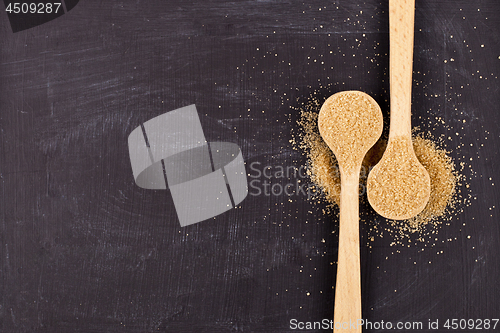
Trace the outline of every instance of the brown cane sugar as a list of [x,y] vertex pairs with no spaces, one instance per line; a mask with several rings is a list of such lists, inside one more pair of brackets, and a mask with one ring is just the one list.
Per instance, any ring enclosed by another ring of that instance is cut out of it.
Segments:
[[321,137],[317,124],[318,113],[311,111],[301,111],[301,119],[298,121],[303,131],[300,143],[298,143],[299,147],[305,151],[307,156],[307,173],[313,182],[324,194],[327,201],[335,205],[339,205],[340,201],[340,173],[338,167],[338,163],[330,149]]
[[428,201],[430,192],[429,181],[429,177],[425,169],[415,157],[412,141],[411,137],[392,137],[381,161],[373,169],[367,179],[367,191],[368,199],[371,205],[380,215],[393,219],[407,219],[415,216],[423,210]]
[[418,231],[421,224],[424,224],[436,217],[442,216],[448,207],[453,208],[457,182],[459,177],[455,171],[454,163],[445,150],[438,148],[436,144],[433,140],[424,138],[421,134],[413,137],[413,145],[416,156],[429,173],[431,181],[431,191],[428,203],[422,212],[414,218],[407,220],[407,226],[410,231]]
[[324,103],[321,108],[318,118],[318,126],[320,134],[334,154],[339,166],[341,166],[343,171],[348,174],[355,172],[360,166],[365,154],[378,139],[382,133],[383,123],[381,110],[377,103],[368,95],[359,91],[343,91],[330,96]]
[[[431,191],[428,203],[422,211],[415,217],[407,220],[389,221],[390,228],[386,232],[397,238],[408,236],[414,233],[422,233],[426,227],[434,227],[442,223],[442,219],[452,212],[454,206],[457,201],[457,187],[460,177],[451,158],[446,150],[440,147],[430,135],[418,134],[414,130],[412,142],[416,157],[429,173],[431,184]],[[302,150],[306,156],[307,172],[312,182],[317,186],[319,191],[332,207],[338,206],[340,199],[340,174],[337,161],[332,152],[320,136],[317,124],[318,113],[321,103],[313,98],[300,109],[300,118],[298,122],[300,133],[294,140],[296,147]],[[366,180],[369,170],[378,163],[386,147],[386,140],[381,139],[372,147],[363,160],[360,177],[360,188],[363,189],[366,185]]]

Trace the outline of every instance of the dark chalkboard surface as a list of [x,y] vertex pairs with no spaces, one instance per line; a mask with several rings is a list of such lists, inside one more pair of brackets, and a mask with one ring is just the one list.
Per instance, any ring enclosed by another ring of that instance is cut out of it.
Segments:
[[[359,89],[376,98],[386,116],[389,110],[388,57],[388,1],[254,1],[84,0],[59,18],[14,34],[6,13],[0,13],[0,331],[6,332],[295,332],[289,321],[311,322],[332,319],[338,238],[336,211],[324,215],[324,204],[301,195],[255,195],[255,188],[239,206],[212,219],[181,228],[169,190],[144,190],[134,183],[126,139],[132,130],[149,119],[174,109],[195,103],[207,141],[235,142],[241,148],[249,175],[257,175],[251,168],[302,167],[306,158],[289,143],[298,118],[298,109],[313,91],[321,101],[338,90]],[[422,332],[445,332],[446,319],[498,319],[500,315],[500,251],[498,155],[499,135],[500,3],[496,1],[416,0],[413,105],[413,124],[438,136],[444,133],[452,157],[466,179],[459,189],[471,205],[460,203],[458,212],[428,243],[390,246],[393,240],[388,234],[367,243],[368,225],[362,226],[362,262],[363,318],[372,322],[423,322]],[[269,181],[285,185],[298,180],[292,176]],[[386,220],[372,213],[371,224],[387,225]],[[439,320],[439,330],[428,330],[428,322]],[[389,330],[372,328],[365,332],[385,332]]]

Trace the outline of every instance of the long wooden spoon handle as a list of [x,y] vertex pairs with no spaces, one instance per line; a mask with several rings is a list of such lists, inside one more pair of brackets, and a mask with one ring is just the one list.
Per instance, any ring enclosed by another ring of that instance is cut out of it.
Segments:
[[412,77],[414,30],[415,0],[389,0],[390,55],[390,137],[411,135],[411,99]]
[[334,324],[334,332],[361,332],[361,287],[360,264],[359,231],[359,173],[352,173],[351,175],[341,176],[340,214],[338,259],[335,293]]

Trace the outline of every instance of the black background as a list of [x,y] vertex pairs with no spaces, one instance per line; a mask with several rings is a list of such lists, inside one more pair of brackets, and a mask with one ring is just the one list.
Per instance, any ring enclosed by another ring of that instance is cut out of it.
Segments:
[[[180,228],[169,191],[143,190],[135,185],[128,155],[127,136],[139,124],[164,112],[195,103],[208,141],[229,141],[240,145],[249,172],[252,161],[264,166],[303,166],[304,155],[292,149],[291,132],[297,130],[298,109],[312,92],[320,101],[341,90],[356,89],[372,95],[388,113],[388,1],[144,1],[109,1],[85,0],[64,16],[32,29],[13,34],[6,13],[0,14],[0,254],[1,281],[0,318],[2,332],[291,332],[289,320],[310,321],[332,318],[337,248],[336,213],[323,214],[324,205],[300,196],[248,196],[240,207],[198,224]],[[371,321],[418,321],[439,320],[440,326],[448,319],[498,318],[500,314],[498,188],[499,98],[498,71],[500,65],[500,2],[494,1],[416,0],[413,106],[413,124],[438,136],[444,133],[450,154],[467,179],[459,190],[472,204],[458,204],[460,212],[423,243],[391,246],[393,240],[387,233],[367,244],[368,228],[387,226],[387,221],[377,216],[363,203],[359,209],[370,217],[362,229],[362,264],[363,317]],[[284,185],[297,179],[271,179]]]

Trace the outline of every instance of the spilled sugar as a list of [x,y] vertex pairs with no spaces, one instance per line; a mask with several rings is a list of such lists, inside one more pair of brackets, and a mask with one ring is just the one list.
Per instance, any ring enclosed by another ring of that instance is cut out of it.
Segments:
[[[450,220],[452,215],[455,211],[456,203],[461,199],[457,192],[457,187],[463,177],[455,170],[455,164],[446,150],[440,147],[435,139],[429,134],[418,133],[418,127],[413,131],[413,148],[418,159],[428,172],[431,180],[431,191],[429,200],[423,211],[413,218],[405,220],[387,220],[389,226],[382,229],[375,226],[370,229],[369,236],[373,241],[373,233],[382,236],[385,232],[393,237],[396,242],[402,244],[401,240],[417,233],[419,241],[424,242],[423,234],[434,234],[436,228],[446,220]],[[338,206],[340,199],[340,174],[335,157],[320,135],[317,124],[318,113],[321,103],[315,99],[311,99],[300,111],[300,118],[298,122],[301,132],[292,141],[295,147],[303,151],[307,159],[307,172],[312,182],[317,186],[319,195],[325,198],[331,208]],[[363,160],[360,176],[360,191],[363,196],[362,200],[366,200],[366,180],[369,172],[380,160],[386,147],[386,140],[381,139],[372,147]]]

